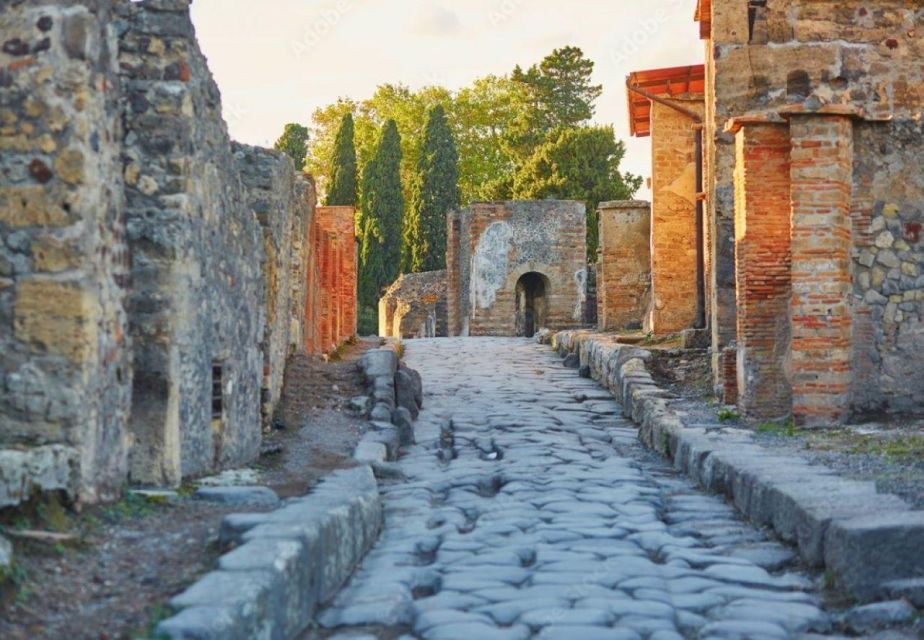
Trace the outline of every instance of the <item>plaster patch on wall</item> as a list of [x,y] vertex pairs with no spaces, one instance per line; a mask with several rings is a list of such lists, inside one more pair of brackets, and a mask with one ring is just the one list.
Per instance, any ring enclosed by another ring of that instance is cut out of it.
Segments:
[[471,279],[471,297],[479,309],[488,309],[495,303],[497,291],[503,287],[507,279],[508,257],[513,231],[508,223],[501,221],[497,221],[488,226],[478,241],[472,260]]
[[584,306],[586,301],[587,281],[587,268],[583,268],[576,271],[574,275],[574,280],[577,292],[578,299],[573,314],[573,318],[579,321],[583,318]]

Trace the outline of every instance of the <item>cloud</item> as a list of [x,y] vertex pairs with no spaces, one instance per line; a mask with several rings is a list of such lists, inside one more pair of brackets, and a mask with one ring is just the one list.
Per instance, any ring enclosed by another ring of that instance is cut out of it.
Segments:
[[416,15],[413,28],[416,34],[427,36],[442,36],[453,35],[461,31],[461,23],[457,14],[453,11],[439,5],[427,4]]

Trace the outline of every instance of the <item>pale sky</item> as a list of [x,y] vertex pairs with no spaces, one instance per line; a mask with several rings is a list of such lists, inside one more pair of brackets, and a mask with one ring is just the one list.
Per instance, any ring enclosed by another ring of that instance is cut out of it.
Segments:
[[223,96],[224,112],[232,137],[246,143],[270,147],[288,121],[308,124],[313,110],[345,95],[360,100],[370,96],[378,84],[400,82],[415,88],[435,83],[456,90],[482,75],[507,73],[517,64],[526,67],[543,59],[552,49],[568,45],[578,46],[595,62],[594,81],[604,86],[596,107],[595,122],[614,125],[618,138],[626,141],[628,152],[622,168],[647,178],[650,174],[650,140],[629,138],[624,81],[629,71],[702,63],[703,49],[693,17],[696,0],[366,0],[193,0],[192,13],[198,36]]

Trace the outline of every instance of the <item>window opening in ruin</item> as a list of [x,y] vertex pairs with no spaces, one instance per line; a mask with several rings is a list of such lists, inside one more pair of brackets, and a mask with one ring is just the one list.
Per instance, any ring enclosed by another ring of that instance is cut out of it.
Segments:
[[749,41],[753,41],[755,33],[755,26],[758,20],[764,20],[767,0],[748,0]]
[[515,295],[516,303],[516,332],[517,336],[531,337],[546,324],[547,314],[547,303],[548,279],[540,273],[534,272],[529,272],[520,277],[516,285]]
[[223,368],[221,363],[213,363],[212,368],[211,402],[212,410],[212,417],[213,421],[222,419],[223,414],[223,385],[222,380]]

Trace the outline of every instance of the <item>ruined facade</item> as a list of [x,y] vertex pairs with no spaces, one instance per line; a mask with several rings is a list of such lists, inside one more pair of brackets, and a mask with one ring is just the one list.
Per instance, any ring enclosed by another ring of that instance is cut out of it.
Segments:
[[72,491],[89,501],[115,496],[127,473],[130,441],[128,422],[131,393],[131,338],[126,310],[129,267],[120,149],[116,143],[123,138],[118,92],[108,88],[118,87],[115,17],[108,2],[91,2],[59,7],[23,3],[0,12],[3,51],[0,55],[0,148],[3,177],[0,194],[0,357],[3,378],[0,396],[0,507],[17,503],[35,487]]
[[447,251],[449,335],[532,335],[541,328],[563,329],[582,326],[586,291],[586,216],[584,204],[576,201],[543,200],[475,203],[447,215]]
[[315,218],[315,197],[312,183],[296,173],[290,158],[281,152],[235,143],[233,147],[236,168],[246,189],[247,204],[256,216],[263,233],[264,260],[262,265],[265,319],[261,348],[263,359],[263,378],[261,394],[261,414],[264,426],[272,421],[281,395],[286,362],[289,356],[305,349],[307,294],[309,287],[308,269],[309,229]]
[[[0,160],[5,176],[0,192],[0,339],[0,507],[14,505],[40,490],[62,490],[78,501],[92,502],[116,496],[126,481],[175,485],[183,478],[250,461],[258,452],[262,421],[270,420],[279,396],[287,356],[303,348],[316,330],[306,317],[313,289],[321,289],[311,232],[314,225],[314,190],[285,156],[266,150],[232,145],[221,115],[220,96],[195,39],[186,0],[149,0],[139,3],[76,0],[8,5],[0,15],[0,84],[4,89],[0,112]],[[350,296],[349,274],[339,277],[336,296]],[[328,342],[337,341],[350,332],[348,320]],[[356,276],[348,257],[338,265]]]
[[346,340],[356,334],[357,326],[357,256],[354,208],[349,206],[323,206],[317,208],[311,231],[310,243],[314,250],[316,264],[317,282],[312,282],[311,298],[306,321],[311,325],[308,349],[312,353],[329,353]]
[[598,210],[600,245],[596,272],[597,326],[603,331],[641,330],[649,311],[651,296],[651,260],[650,256],[651,206],[648,201],[614,201],[600,203]]
[[699,132],[704,108],[704,67],[700,65],[642,71],[631,74],[627,83],[631,134],[640,137],[651,136],[652,170],[651,178],[652,200],[650,244],[652,298],[644,329],[656,335],[675,333],[704,324],[701,308],[705,299],[705,273],[702,205],[698,203],[698,194],[701,190]]
[[434,271],[401,275],[379,300],[379,336],[398,338],[419,338],[444,337],[448,335],[448,321],[446,279],[446,270]]
[[924,382],[918,374],[924,357],[924,252],[920,236],[924,187],[918,161],[924,129],[920,117],[924,99],[920,61],[924,48],[920,8],[898,0],[873,3],[850,0],[838,3],[797,0],[746,3],[735,0],[700,0],[696,15],[706,46],[705,162],[707,207],[711,221],[713,269],[711,323],[717,387],[724,400],[737,400],[744,414],[757,418],[780,417],[792,413],[798,422],[828,424],[870,411],[919,411]]

